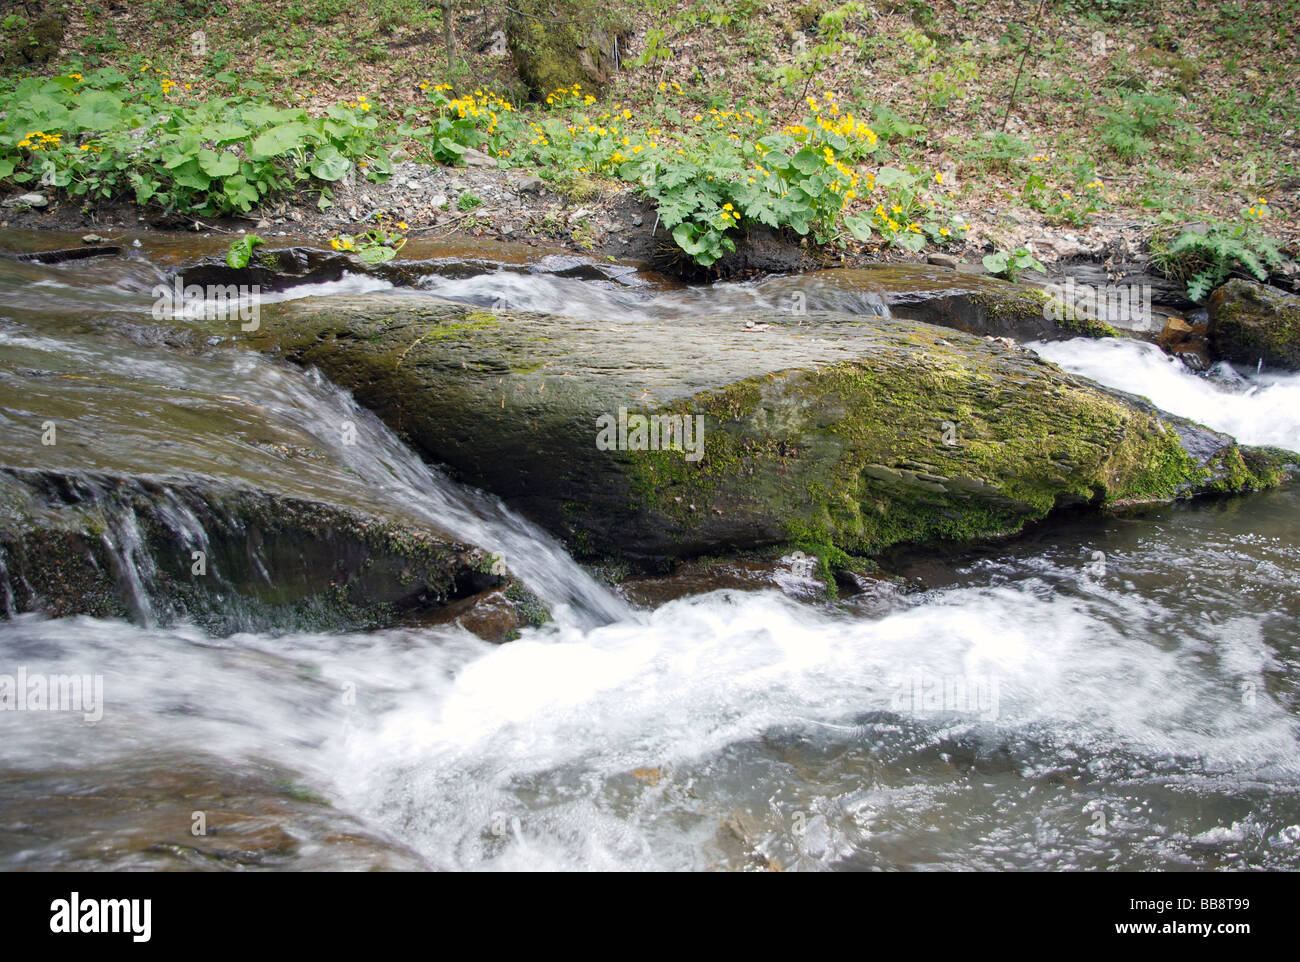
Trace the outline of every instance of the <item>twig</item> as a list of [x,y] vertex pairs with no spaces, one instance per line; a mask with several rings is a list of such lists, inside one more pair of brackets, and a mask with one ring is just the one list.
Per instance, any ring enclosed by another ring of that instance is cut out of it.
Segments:
[[1010,114],[1014,108],[1019,84],[1026,60],[1038,36],[1039,29],[1043,21],[1046,4],[1046,0],[1040,0],[1039,4],[1035,13],[1035,23],[1033,31],[1026,43],[1017,71],[1007,110],[1003,119],[1000,130],[1005,131]]

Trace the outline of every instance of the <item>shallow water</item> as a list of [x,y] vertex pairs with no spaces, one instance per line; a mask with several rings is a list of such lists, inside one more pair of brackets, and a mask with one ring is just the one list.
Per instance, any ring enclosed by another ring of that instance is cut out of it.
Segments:
[[[1300,867],[1300,600],[1300,490],[1070,519],[952,561],[914,558],[899,572],[923,588],[811,605],[774,591],[716,591],[633,612],[591,583],[537,531],[430,472],[344,395],[308,373],[229,351],[187,354],[121,343],[11,299],[0,342],[8,379],[47,369],[95,377],[111,393],[197,397],[216,421],[279,433],[314,451],[321,485],[352,479],[373,499],[451,529],[460,524],[527,561],[523,575],[561,595],[581,584],[597,614],[562,618],[497,647],[455,629],[411,627],[364,633],[209,635],[185,624],[151,628],[116,621],[20,617],[0,625],[0,673],[103,676],[103,715],[92,724],[75,712],[0,711],[0,868],[181,867],[523,869],[1196,869]],[[1196,377],[1139,342],[1076,342],[1038,347],[1051,360],[1250,441],[1300,448],[1300,377],[1220,371],[1215,379]],[[501,299],[522,308],[672,313],[697,303],[735,312],[797,292],[797,278],[681,291],[515,274],[427,283],[440,296]],[[83,313],[144,310],[137,295],[98,292]],[[331,440],[340,416],[365,425],[361,459]],[[218,471],[224,446],[211,438],[186,448],[197,462]],[[251,423],[218,399],[228,393],[262,413]],[[144,451],[153,436],[144,418],[126,449]],[[206,813],[209,836],[191,834],[193,812]]]

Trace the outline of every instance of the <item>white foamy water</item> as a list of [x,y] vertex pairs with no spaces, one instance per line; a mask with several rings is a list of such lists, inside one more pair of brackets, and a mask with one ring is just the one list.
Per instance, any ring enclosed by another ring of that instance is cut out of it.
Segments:
[[[1243,611],[1219,626],[1127,588],[1122,569],[1101,577],[1035,562],[1031,567],[1075,586],[1064,592],[1031,575],[1015,585],[949,588],[875,620],[805,606],[773,592],[719,592],[665,604],[647,617],[590,628],[550,625],[498,648],[456,631],[414,629],[343,635],[239,636],[217,642],[192,629],[153,630],[83,618],[53,623],[25,617],[0,629],[6,652],[36,672],[105,674],[105,719],[89,729],[80,718],[0,714],[1,768],[40,768],[57,759],[69,766],[197,745],[236,768],[264,758],[284,767],[373,830],[401,841],[437,868],[697,869],[772,859],[784,866],[915,865],[937,856],[950,865],[1044,865],[1045,853],[990,849],[985,826],[995,814],[1006,829],[1048,816],[1049,799],[1023,795],[1026,785],[1075,771],[1074,821],[1060,820],[1058,846],[1067,864],[1088,864],[1093,841],[1081,809],[1090,802],[1135,808],[1129,825],[1108,841],[1135,863],[1157,855],[1141,802],[1175,784],[1187,798],[1186,826],[1162,829],[1160,843],[1182,850],[1218,829],[1215,794],[1271,788],[1286,795],[1300,782],[1300,722],[1269,689],[1268,674],[1279,668],[1263,612]],[[983,702],[925,701],[916,680],[982,685]],[[926,823],[946,826],[942,852],[931,853]],[[954,766],[953,755],[970,754],[978,783]],[[1282,803],[1282,820],[1300,821],[1295,800]],[[818,818],[816,835],[791,829]],[[1243,685],[1257,694],[1244,710]]]
[[1223,363],[1208,377],[1195,375],[1180,362],[1152,344],[1128,339],[1094,339],[1080,338],[1062,342],[1029,344],[1037,353],[1071,371],[1111,387],[1148,398],[1159,407],[1231,435],[1243,444],[1279,446],[1300,452],[1300,373],[1238,371]]

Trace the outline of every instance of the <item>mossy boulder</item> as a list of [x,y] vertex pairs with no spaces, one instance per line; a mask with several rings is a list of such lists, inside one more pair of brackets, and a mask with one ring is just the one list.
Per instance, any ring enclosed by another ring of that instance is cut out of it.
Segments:
[[588,0],[554,0],[545,4],[534,0],[519,0],[507,13],[506,34],[514,65],[521,79],[536,96],[543,97],[559,89],[571,90],[575,83],[588,90],[599,90],[609,83],[618,61],[619,45],[628,32],[627,27],[612,16],[610,8]]
[[14,71],[45,63],[57,55],[64,33],[64,25],[59,18],[46,16],[29,22],[22,19],[6,30],[0,40],[0,71]]
[[[581,558],[612,557],[648,568],[667,559],[801,542],[869,556],[896,544],[980,539],[1010,533],[1063,507],[1116,505],[1270,486],[1282,479],[1284,456],[1243,451],[1229,438],[1062,371],[1033,353],[919,322],[818,312],[622,321],[483,311],[426,297],[373,296],[289,302],[268,307],[252,344],[320,369],[465,481],[493,492],[564,539]],[[636,416],[658,416],[659,445],[637,430]],[[620,418],[629,431],[608,451],[601,432]]]
[[1295,370],[1300,368],[1300,297],[1250,280],[1232,279],[1211,294],[1208,306],[1208,338],[1214,358],[1251,366],[1259,365]]

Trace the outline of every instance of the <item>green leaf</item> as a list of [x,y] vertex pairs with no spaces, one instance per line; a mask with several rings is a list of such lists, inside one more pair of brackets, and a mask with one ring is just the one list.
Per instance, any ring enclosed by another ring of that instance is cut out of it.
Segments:
[[982,265],[992,274],[999,275],[1005,272],[1007,267],[1009,255],[1006,252],[1001,251],[986,255],[982,259]]
[[249,157],[253,160],[267,160],[304,145],[305,138],[311,132],[305,123],[292,122],[273,127],[261,134],[250,144]]
[[903,231],[893,237],[892,242],[897,245],[914,252],[921,250],[925,242],[923,235],[910,231]]
[[203,172],[212,177],[225,177],[235,174],[239,168],[239,160],[236,155],[228,151],[218,152],[206,149],[199,151],[198,163]]
[[816,173],[825,167],[824,157],[810,149],[806,148],[797,153],[791,160],[791,166],[803,173],[809,175]]
[[111,94],[101,91],[89,91],[80,98],[80,105],[70,113],[69,120],[81,130],[103,131],[113,129],[122,119],[122,101]]
[[334,182],[345,176],[351,167],[351,162],[341,155],[335,148],[327,147],[317,151],[309,166],[312,175],[323,181]]
[[383,245],[371,245],[360,249],[357,254],[363,262],[372,264],[385,262],[394,258],[397,252],[393,248]]
[[197,159],[193,159],[176,168],[173,172],[174,180],[178,185],[198,190],[207,190],[211,182],[210,177],[200,169]]
[[0,179],[10,176],[15,171],[15,166],[13,162],[8,160],[0,160]]
[[253,247],[264,244],[264,240],[255,234],[249,234],[232,242],[226,254],[226,261],[229,266],[236,269],[246,268],[252,256]]
[[872,231],[870,218],[865,215],[853,215],[844,217],[844,223],[854,238],[859,241],[866,241],[870,239],[872,235]]
[[249,128],[240,124],[228,122],[224,122],[210,125],[201,128],[200,134],[201,140],[213,142],[218,145],[223,145],[241,140],[247,137],[250,132]]
[[905,172],[891,167],[883,167],[878,173],[876,177],[875,182],[878,187],[889,187],[901,183],[907,183],[911,181],[911,176]]
[[248,211],[259,198],[258,191],[241,175],[236,175],[226,179],[224,186],[224,193],[230,205],[241,211]]

